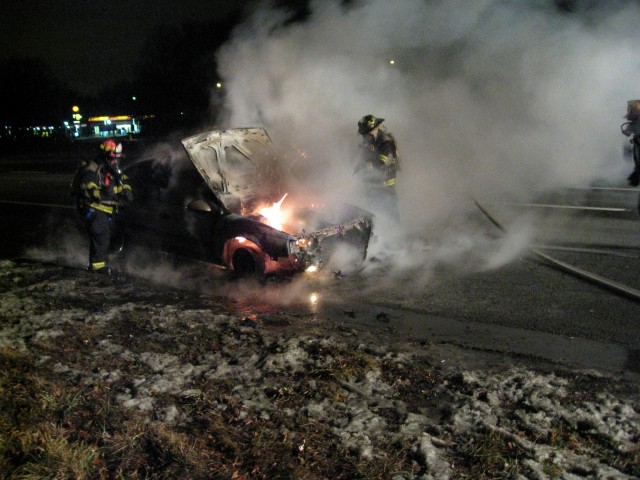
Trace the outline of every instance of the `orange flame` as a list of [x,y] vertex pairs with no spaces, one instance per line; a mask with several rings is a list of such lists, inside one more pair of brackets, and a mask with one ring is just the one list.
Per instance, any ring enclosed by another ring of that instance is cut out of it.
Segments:
[[284,219],[284,215],[281,210],[281,206],[284,200],[288,194],[287,193],[277,202],[272,204],[271,206],[262,208],[257,212],[261,215],[266,219],[266,223],[272,227],[281,230],[283,229]]

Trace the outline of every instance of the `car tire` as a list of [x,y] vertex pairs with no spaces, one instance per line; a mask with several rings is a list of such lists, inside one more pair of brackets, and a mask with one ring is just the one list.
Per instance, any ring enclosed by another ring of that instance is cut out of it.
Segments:
[[241,277],[260,276],[264,275],[264,268],[252,252],[243,248],[241,248],[236,250],[233,254],[232,264],[235,275]]

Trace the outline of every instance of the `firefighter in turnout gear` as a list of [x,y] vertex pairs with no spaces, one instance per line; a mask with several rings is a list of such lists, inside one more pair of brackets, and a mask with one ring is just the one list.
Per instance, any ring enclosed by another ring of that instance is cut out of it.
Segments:
[[397,218],[396,191],[396,175],[399,169],[399,161],[396,141],[391,133],[387,131],[386,127],[383,123],[384,119],[378,118],[373,115],[365,115],[358,123],[358,133],[362,136],[361,157],[354,172],[361,175],[365,183],[368,199],[385,214]]
[[114,217],[117,212],[118,207],[131,201],[133,197],[131,187],[127,182],[127,176],[121,173],[119,166],[119,160],[122,154],[122,144],[117,144],[112,138],[100,143],[98,154],[94,160],[82,162],[77,171],[72,184],[72,194],[76,197],[78,209],[83,218],[90,242],[89,249],[89,270],[101,273],[111,274],[111,270],[107,264],[108,256],[112,240],[115,236],[117,227]]
[[[621,130],[624,135],[630,138],[630,145],[631,143],[630,153],[632,157],[634,166],[633,170],[627,178],[628,184],[633,187],[640,186],[640,100],[629,100],[627,103],[627,113],[625,117],[627,121],[621,125]],[[640,213],[640,198],[639,196],[637,208]]]
[[636,187],[636,186],[640,185],[640,100],[629,100],[627,107],[627,113],[625,116],[626,122],[621,126],[621,130],[624,135],[630,138],[631,148],[631,152],[634,164],[634,169],[627,179],[630,186]]

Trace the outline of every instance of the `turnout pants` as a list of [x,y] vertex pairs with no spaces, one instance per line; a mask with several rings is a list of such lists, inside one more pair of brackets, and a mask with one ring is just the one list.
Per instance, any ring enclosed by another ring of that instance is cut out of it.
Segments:
[[114,223],[111,215],[93,208],[88,210],[85,216],[86,227],[88,232],[90,241],[89,250],[89,270],[99,270],[107,266],[106,265]]

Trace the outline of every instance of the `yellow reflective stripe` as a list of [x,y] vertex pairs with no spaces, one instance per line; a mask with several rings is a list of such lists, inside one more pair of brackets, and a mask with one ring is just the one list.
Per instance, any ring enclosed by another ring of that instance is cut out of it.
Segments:
[[92,203],[88,206],[97,210],[102,211],[106,213],[111,214],[113,213],[114,208],[110,206],[106,206],[101,204],[96,203]]
[[99,186],[95,183],[93,182],[89,182],[89,183],[82,185],[83,189],[87,191],[89,195],[95,197],[93,198],[99,199],[100,197],[100,190]]
[[95,262],[91,264],[91,268],[94,270],[96,270],[104,268],[106,266],[106,262],[102,261],[103,262]]
[[392,186],[396,184],[396,180],[395,178],[385,181],[384,184],[386,186]]
[[124,185],[115,185],[113,189],[115,194],[121,193],[125,190],[132,190],[132,188],[131,186],[127,184],[122,184]]
[[383,164],[387,164],[388,160],[389,157],[381,154],[378,158]]
[[373,170],[374,166],[373,168],[373,163],[369,162],[367,164],[367,170]]

